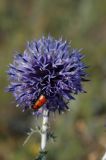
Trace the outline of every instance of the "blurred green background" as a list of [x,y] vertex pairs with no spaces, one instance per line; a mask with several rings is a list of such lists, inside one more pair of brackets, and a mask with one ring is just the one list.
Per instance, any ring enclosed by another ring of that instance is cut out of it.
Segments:
[[15,50],[23,52],[27,41],[35,38],[39,38],[43,35],[48,35],[49,33],[56,38],[60,38],[61,36],[65,39],[72,41],[72,47],[79,48],[84,48],[83,52],[86,56],[85,62],[91,67],[88,70],[91,81],[84,85],[87,92],[87,94],[83,94],[76,97],[76,101],[72,101],[70,104],[71,108],[71,112],[58,116],[56,113],[56,116],[52,123],[52,129],[55,133],[57,137],[56,143],[48,145],[47,149],[49,150],[48,156],[48,160],[99,160],[105,150],[106,140],[106,128],[104,127],[106,124],[106,0],[42,0],[0,0],[0,160],[31,160],[38,154],[40,143],[40,136],[35,134],[23,148],[22,145],[26,137],[26,133],[31,126],[35,126],[34,121],[34,117],[28,113],[23,113],[14,106],[16,106],[15,101],[11,94],[4,93],[4,90],[8,83],[6,72],[8,68],[8,64],[12,62],[13,55]]

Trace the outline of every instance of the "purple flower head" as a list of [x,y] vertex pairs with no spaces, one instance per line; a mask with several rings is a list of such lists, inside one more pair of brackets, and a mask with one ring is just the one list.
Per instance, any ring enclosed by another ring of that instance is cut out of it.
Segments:
[[28,42],[27,46],[23,54],[19,53],[18,54],[14,56],[14,60],[12,65],[10,63],[8,73],[10,82],[10,86],[8,87],[8,91],[13,93],[14,96],[16,100],[17,104],[25,110],[28,109],[32,109],[32,107],[42,94],[43,95],[45,96],[47,100],[44,106],[43,106],[35,112],[39,112],[45,107],[50,111],[54,111],[58,110],[59,112],[64,111],[68,109],[67,102],[70,100],[74,99],[74,94],[77,94],[81,92],[85,92],[83,89],[82,85],[82,81],[87,81],[86,76],[87,78],[87,74],[85,73],[85,69],[87,66],[81,61],[84,56],[80,53],[80,50],[74,49],[72,49],[70,45],[67,41],[63,41],[62,39],[56,40],[49,36],[47,38],[43,37],[41,39]]

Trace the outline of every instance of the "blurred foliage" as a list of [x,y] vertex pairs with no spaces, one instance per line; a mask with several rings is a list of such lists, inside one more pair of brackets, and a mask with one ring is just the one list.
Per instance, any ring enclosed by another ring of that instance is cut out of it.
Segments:
[[86,56],[85,62],[90,66],[89,71],[91,82],[90,82],[84,86],[88,93],[76,97],[76,101],[70,102],[71,112],[65,114],[60,116],[56,116],[52,123],[52,128],[55,132],[57,136],[57,141],[53,144],[48,144],[48,160],[99,160],[105,149],[106,139],[106,130],[104,126],[106,122],[106,51],[106,0],[52,0],[1,0],[0,3],[0,160],[17,160],[21,159],[26,160],[32,159],[38,154],[40,139],[39,135],[34,136],[25,147],[20,146],[24,141],[27,132],[31,125],[34,126],[34,117],[27,113],[22,113],[19,109],[15,108],[15,103],[13,97],[9,94],[5,93],[4,90],[8,83],[7,79],[6,70],[8,69],[8,65],[12,60],[13,54],[15,50],[23,52],[27,40],[31,40],[35,38],[39,38],[43,35],[48,35],[49,33],[56,38],[62,37],[71,41],[72,39],[72,46],[76,48],[84,48],[83,52]]

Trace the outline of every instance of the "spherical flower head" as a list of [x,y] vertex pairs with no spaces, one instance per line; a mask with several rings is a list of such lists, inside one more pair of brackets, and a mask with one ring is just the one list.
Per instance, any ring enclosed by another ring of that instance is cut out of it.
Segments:
[[19,53],[14,56],[14,59],[13,64],[9,65],[8,75],[9,75],[10,84],[8,87],[8,91],[13,93],[17,103],[23,110],[30,109],[33,111],[32,106],[34,106],[35,102],[38,101],[40,96],[43,95],[46,99],[47,100],[43,106],[39,109],[34,111],[37,113],[40,112],[45,108],[46,108],[51,112],[55,112],[57,109],[59,112],[67,110],[69,108],[67,104],[70,100],[74,99],[74,94],[77,94],[81,92],[85,92],[83,89],[82,85],[82,81],[87,81],[86,76],[87,78],[87,75],[85,71],[86,65],[82,62],[82,58],[84,57],[80,52],[80,50],[74,49],[71,48],[70,43],[61,39],[57,40],[53,38],[50,36],[46,37],[48,38],[42,37],[41,39],[32,41],[27,43],[27,46],[23,54]]

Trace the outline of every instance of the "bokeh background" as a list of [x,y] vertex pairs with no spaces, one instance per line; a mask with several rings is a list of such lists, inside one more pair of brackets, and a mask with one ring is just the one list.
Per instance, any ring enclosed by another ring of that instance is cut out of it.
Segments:
[[33,116],[27,112],[28,113],[23,113],[14,106],[16,106],[15,101],[11,94],[5,93],[4,90],[8,83],[6,72],[8,68],[8,64],[12,62],[14,51],[19,51],[23,52],[27,41],[35,38],[39,38],[43,35],[47,36],[49,33],[56,38],[60,38],[61,36],[69,41],[72,41],[72,46],[76,48],[84,48],[83,52],[86,56],[85,62],[91,67],[88,70],[91,81],[85,84],[84,86],[87,91],[87,94],[83,94],[76,97],[76,101],[70,102],[71,112],[58,116],[56,113],[55,119],[53,119],[51,127],[57,137],[56,143],[52,144],[49,143],[47,149],[49,150],[48,155],[48,160],[100,160],[103,153],[104,153],[106,145],[106,70],[106,0],[42,0],[0,0],[0,160],[32,160],[38,153],[40,145],[40,137],[38,134],[33,136],[28,143],[23,147],[22,145],[26,137],[27,132],[31,126],[35,127],[35,120]]

